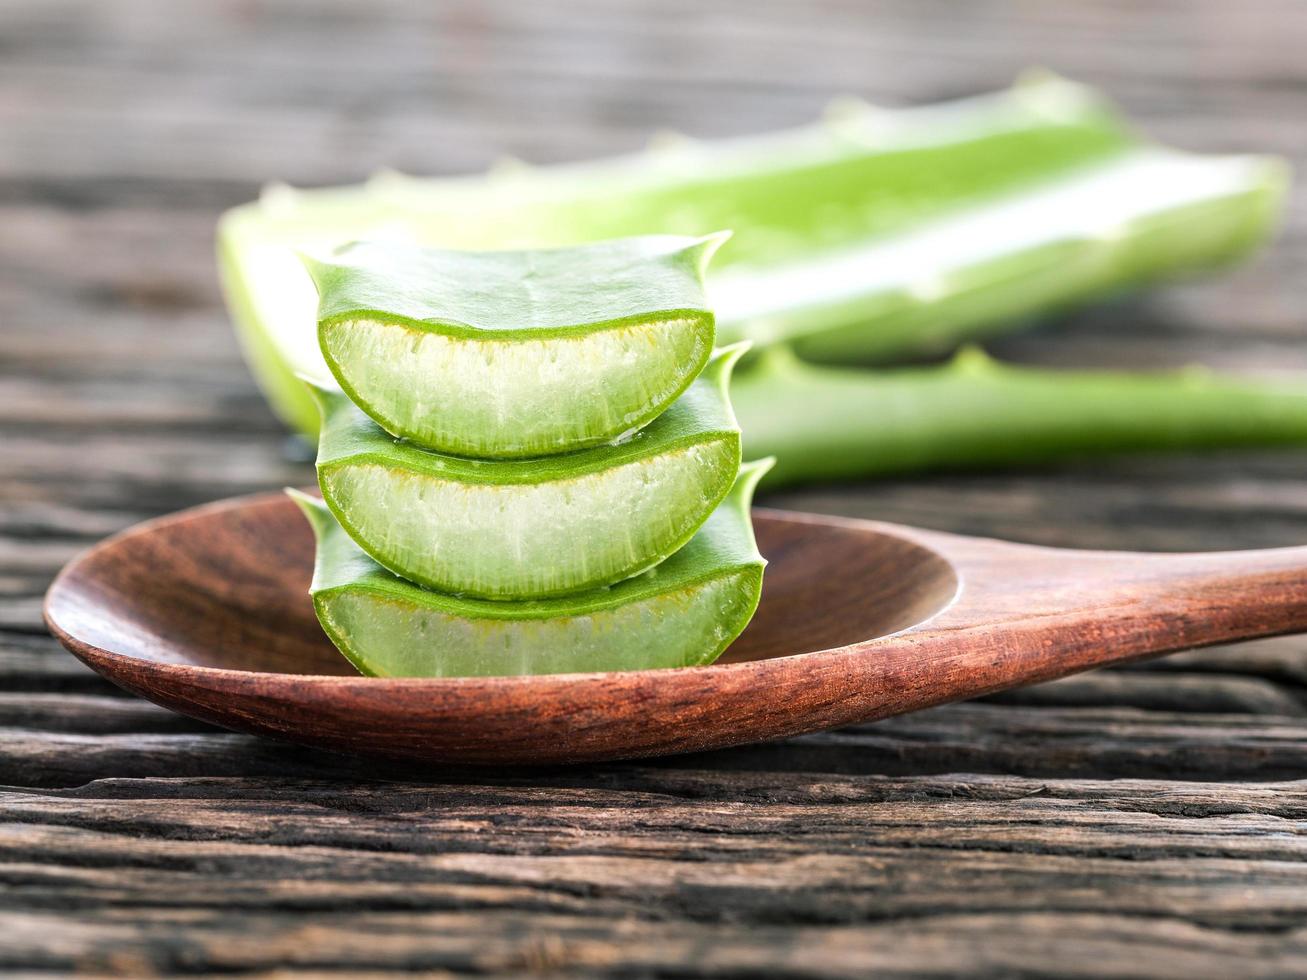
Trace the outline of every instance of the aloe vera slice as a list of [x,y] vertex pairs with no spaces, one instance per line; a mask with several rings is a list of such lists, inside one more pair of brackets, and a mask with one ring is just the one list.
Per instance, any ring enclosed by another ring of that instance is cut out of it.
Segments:
[[769,464],[767,460],[743,466],[730,494],[686,545],[655,568],[616,585],[566,597],[533,601],[499,602],[448,595],[423,589],[388,572],[361,551],[320,500],[289,490],[313,525],[318,547],[311,593],[319,620],[330,639],[362,673],[372,676],[477,676],[630,670],[706,665],[715,660],[744,629],[758,605],[765,561],[757,551],[748,511],[754,486]]
[[360,546],[381,564],[409,580],[443,591],[501,600],[559,595],[607,585],[645,570],[684,545],[732,487],[740,461],[740,434],[728,396],[729,375],[744,345],[716,351],[701,375],[668,410],[629,440],[565,455],[521,460],[481,461],[432,453],[390,437],[339,392],[320,391],[325,419],[318,455],[318,479],[327,504]]
[[1219,376],[1200,368],[1146,374],[1030,368],[995,361],[976,348],[963,349],[949,364],[882,370],[819,367],[801,361],[783,347],[766,350],[749,372],[740,374],[732,386],[732,399],[743,428],[745,452],[777,454],[780,463],[768,477],[768,486],[810,480],[1034,463],[1092,454],[1307,443],[1307,391],[1302,384]]
[[709,258],[727,235],[702,237],[644,236],[569,248],[522,251],[462,252],[389,243],[358,242],[338,250],[330,260],[306,260],[319,292],[318,340],[332,375],[358,406],[391,433],[440,452],[483,458],[538,456],[598,445],[640,428],[664,411],[702,370],[713,348],[714,319],[705,302],[702,276]]

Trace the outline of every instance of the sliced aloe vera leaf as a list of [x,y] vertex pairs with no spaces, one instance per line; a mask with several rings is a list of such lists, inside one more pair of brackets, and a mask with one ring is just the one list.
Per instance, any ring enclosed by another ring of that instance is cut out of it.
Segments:
[[289,490],[314,527],[318,548],[311,593],[318,617],[329,638],[362,673],[373,676],[481,676],[632,670],[706,665],[714,661],[744,629],[758,606],[765,563],[757,549],[748,512],[753,490],[770,461],[743,465],[731,492],[688,543],[658,566],[613,586],[555,599],[503,602],[453,596],[420,588],[390,573],[361,551],[320,500]]
[[497,599],[514,599],[559,595],[607,585],[647,569],[684,545],[732,487],[740,461],[740,434],[728,396],[729,375],[744,345],[716,351],[701,375],[668,410],[627,441],[564,455],[518,460],[482,461],[433,453],[390,437],[339,392],[320,391],[325,419],[318,454],[319,483],[328,506],[361,547],[381,564],[408,579],[438,590]]
[[714,320],[704,297],[702,272],[726,234],[703,237],[644,236],[560,249],[465,252],[390,243],[360,242],[341,248],[328,260],[306,260],[319,292],[318,340],[331,373],[354,402],[389,432],[440,452],[483,458],[510,458],[567,452],[602,444],[643,426],[664,411],[702,370],[713,348]]

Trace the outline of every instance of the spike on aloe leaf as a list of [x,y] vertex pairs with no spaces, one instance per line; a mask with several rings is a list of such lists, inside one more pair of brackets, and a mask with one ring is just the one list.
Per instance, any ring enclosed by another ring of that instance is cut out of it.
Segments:
[[283,490],[296,504],[308,521],[314,533],[315,539],[319,541],[330,526],[331,518],[330,512],[324,507],[321,499],[294,488],[287,487]]
[[371,173],[365,181],[365,185],[369,190],[380,191],[384,192],[391,188],[402,185],[411,179],[405,174],[393,168],[387,167],[379,167]]
[[324,288],[324,284],[330,283],[332,272],[332,263],[306,250],[296,249],[295,254],[300,263],[309,275],[315,289],[320,292]]
[[492,179],[508,179],[520,177],[530,173],[534,168],[528,163],[520,158],[505,153],[494,160],[486,174]]
[[660,130],[653,133],[645,144],[649,153],[674,153],[697,146],[699,142],[680,132],[671,130]]
[[505,461],[481,461],[433,453],[392,438],[358,410],[342,392],[316,391],[325,411],[318,455],[319,482],[327,504],[358,543],[380,563],[412,581],[445,591],[502,599],[559,595],[610,584],[650,567],[685,544],[730,489],[740,463],[739,431],[727,394],[730,370],[745,348],[738,346],[718,351],[698,379],[666,412],[626,441],[564,455]]
[[646,669],[703,665],[713,662],[743,630],[758,605],[765,562],[755,544],[748,512],[752,491],[766,463],[743,465],[733,490],[686,545],[654,569],[613,586],[566,597],[533,601],[497,602],[443,594],[422,589],[384,570],[359,549],[319,500],[302,494],[292,494],[316,531],[318,543],[312,592],[315,609],[327,635],[362,673],[375,676],[451,676],[529,674]]
[[273,213],[279,212],[290,213],[298,202],[299,191],[287,183],[275,181],[264,185],[260,190],[258,204],[263,210]]

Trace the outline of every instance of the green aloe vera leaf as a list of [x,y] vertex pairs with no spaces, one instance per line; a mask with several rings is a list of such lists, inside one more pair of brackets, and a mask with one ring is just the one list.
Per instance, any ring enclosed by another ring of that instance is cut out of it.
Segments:
[[964,349],[948,365],[872,370],[813,366],[780,347],[767,350],[749,372],[741,372],[732,386],[732,400],[742,424],[746,453],[775,453],[780,460],[767,485],[957,468],[978,468],[1046,462],[1063,458],[1105,453],[1307,443],[1307,389],[1301,385],[1221,377],[1199,367],[1154,374],[1051,370],[998,363],[975,348]]
[[390,243],[356,243],[340,249],[328,260],[307,261],[319,293],[319,344],[332,374],[351,399],[389,432],[440,452],[483,458],[507,458],[562,453],[609,442],[646,425],[680,395],[704,367],[713,349],[714,321],[704,298],[702,276],[709,257],[727,236],[643,236],[559,249],[461,252]]
[[[825,310],[831,330],[849,325],[839,303],[821,302],[821,290],[835,288],[844,302],[854,284],[839,278],[844,254],[947,215],[1114,159],[1140,146],[1112,109],[1090,89],[1043,75],[1004,92],[949,104],[895,111],[847,105],[820,124],[778,134],[715,142],[692,142],[609,161],[553,168],[508,168],[479,177],[423,180],[387,174],[359,187],[299,192],[283,187],[269,189],[259,202],[228,211],[218,228],[219,259],[230,307],[251,367],[278,411],[309,435],[317,431],[317,415],[296,374],[326,375],[314,333],[315,290],[296,252],[321,252],[355,239],[387,239],[447,248],[518,248],[565,245],[639,233],[703,234],[719,228],[734,228],[735,236],[715,261],[710,293],[720,323],[757,323],[762,336],[787,332],[786,318],[758,310],[751,294],[772,295],[809,335],[818,332],[813,310]],[[797,290],[791,278],[780,295],[768,288],[773,274],[803,262],[812,290]],[[830,275],[811,263],[828,253],[832,260]]]
[[611,584],[653,566],[686,543],[730,490],[740,464],[740,435],[727,392],[731,368],[745,348],[741,345],[716,351],[701,375],[671,407],[637,434],[623,442],[561,455],[515,460],[484,461],[433,453],[394,439],[362,413],[342,392],[321,391],[324,421],[318,454],[318,480],[326,503],[360,546],[381,564],[409,580],[443,591],[503,600],[561,595]]
[[748,511],[754,486],[767,467],[767,461],[743,466],[730,494],[686,545],[653,569],[613,586],[553,599],[501,602],[453,596],[421,588],[390,573],[362,552],[319,500],[290,490],[315,529],[318,547],[311,593],[318,617],[329,638],[362,673],[373,676],[479,676],[631,670],[706,665],[715,660],[744,629],[758,605],[765,562],[757,550]]
[[1003,331],[1031,316],[1132,287],[1217,266],[1252,250],[1275,224],[1287,187],[1287,172],[1281,161],[1263,157],[1203,157],[1157,149],[1140,149],[1016,194],[962,211],[883,240],[775,268],[764,283],[728,278],[711,295],[720,310],[719,334],[723,341],[749,336],[761,343],[788,341],[803,359],[832,363],[871,362],[912,352],[936,352],[954,347],[959,340]]

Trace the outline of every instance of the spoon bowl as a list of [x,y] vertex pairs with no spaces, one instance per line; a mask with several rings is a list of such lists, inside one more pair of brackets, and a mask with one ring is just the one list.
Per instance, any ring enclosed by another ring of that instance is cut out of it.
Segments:
[[322,634],[308,596],[314,545],[309,527],[289,498],[273,494],[219,502],[139,525],[101,543],[67,565],[46,594],[45,616],[52,633],[75,655],[116,684],[181,713],[230,728],[331,749],[426,761],[492,764],[575,762],[704,750],[849,724],[1047,679],[1105,664],[1204,644],[1307,629],[1307,549],[1177,555],[1088,552],[1020,545],[873,522],[761,509],[754,511],[760,550],[770,559],[758,615],[717,664],[704,668],[489,678],[366,678],[358,675]]

